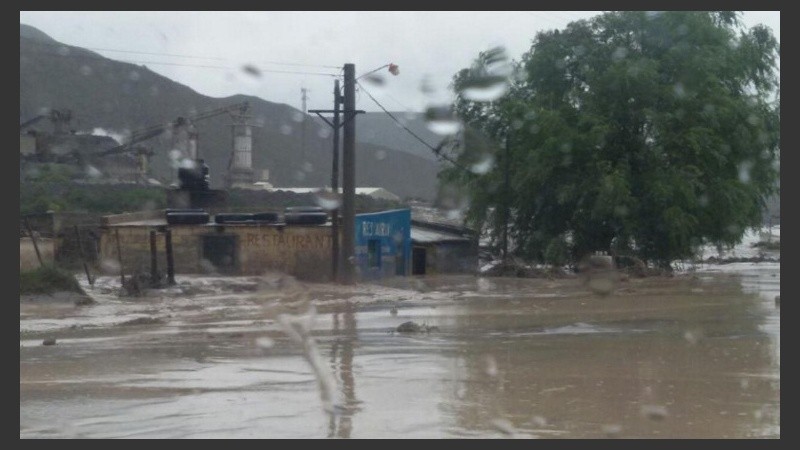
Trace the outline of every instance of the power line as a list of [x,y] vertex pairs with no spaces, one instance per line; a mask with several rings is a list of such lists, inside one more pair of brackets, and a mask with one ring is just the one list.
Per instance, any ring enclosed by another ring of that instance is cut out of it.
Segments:
[[[113,61],[131,64],[139,64],[160,65],[184,67],[206,68],[217,69],[227,69],[236,70],[236,68],[230,66],[208,65],[152,61],[128,60],[115,60],[101,56],[55,53],[31,50],[20,50],[20,53],[30,53],[58,57],[66,57],[79,58],[102,61]],[[267,69],[263,69],[257,68],[257,72],[305,75],[315,75],[337,77],[338,74],[318,72],[290,71]]]
[[[111,52],[120,53],[136,54],[156,56],[162,56],[193,59],[204,59],[220,61],[231,61],[231,59],[211,56],[202,56],[181,54],[169,53],[149,52],[130,50],[105,48],[91,47],[84,47],[76,46],[76,48],[90,50]],[[262,61],[254,61],[254,63],[304,67],[326,68],[335,69],[340,69],[340,66],[312,64],[260,60]],[[71,47],[63,44],[40,42],[28,37],[20,36],[20,38],[30,41],[33,44],[46,46],[66,48]]]
[[445,160],[462,169],[471,172],[471,171],[456,161],[441,152],[444,142],[437,147],[434,147],[428,143],[411,130],[391,113],[366,90],[360,82],[356,81],[356,82],[360,87],[369,97],[375,103],[392,119],[407,132],[410,134],[427,147],[438,157]]

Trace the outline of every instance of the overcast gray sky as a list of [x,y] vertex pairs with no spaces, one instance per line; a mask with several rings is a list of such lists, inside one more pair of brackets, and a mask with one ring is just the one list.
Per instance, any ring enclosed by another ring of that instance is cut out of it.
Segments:
[[[109,58],[146,65],[150,69],[208,96],[221,97],[237,94],[247,94],[301,108],[301,88],[308,88],[308,109],[328,109],[332,107],[333,77],[324,75],[276,73],[268,70],[338,74],[344,63],[355,63],[357,76],[389,63],[398,64],[400,73],[394,77],[383,68],[384,83],[366,84],[367,89],[388,109],[394,111],[422,111],[428,106],[448,102],[452,96],[447,87],[454,73],[470,64],[478,52],[499,45],[505,48],[510,58],[517,59],[528,50],[537,31],[564,27],[568,22],[597,15],[598,11],[438,12],[160,12],[21,12],[19,22],[34,26],[62,43],[88,48]],[[780,12],[745,12],[742,18],[747,27],[762,23],[772,28],[776,37],[780,41]],[[357,108],[376,112],[378,108],[366,95],[358,95]],[[249,66],[261,69],[261,76],[256,76],[242,68]]]

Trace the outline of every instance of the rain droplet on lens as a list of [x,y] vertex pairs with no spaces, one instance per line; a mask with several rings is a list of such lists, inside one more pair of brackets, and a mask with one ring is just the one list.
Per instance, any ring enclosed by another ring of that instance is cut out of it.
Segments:
[[261,77],[262,73],[260,69],[255,66],[251,64],[246,64],[241,67],[243,72],[251,76],[256,77],[256,78]]
[[643,416],[651,420],[658,421],[664,420],[668,416],[668,412],[666,408],[662,405],[657,405],[651,404],[649,405],[643,405],[641,408],[641,412]]
[[385,83],[385,78],[381,75],[374,73],[375,74],[371,74],[364,76],[364,81],[376,86],[383,86]]
[[467,80],[461,87],[460,93],[468,100],[479,102],[490,102],[498,99],[504,95],[507,91],[509,86],[507,77],[488,75],[483,76],[474,76]]
[[292,120],[299,123],[304,121],[305,116],[302,112],[298,111],[297,111],[292,114]]
[[486,156],[476,163],[470,166],[470,170],[474,173],[480,175],[488,173],[492,168],[494,164],[494,158],[490,155],[484,155]]
[[280,126],[280,132],[285,135],[291,135],[293,130],[291,126],[287,124],[284,124]]
[[335,193],[330,191],[320,191],[315,193],[315,200],[316,204],[326,210],[334,210],[338,208],[341,204],[341,199],[340,194]]
[[258,347],[265,348],[271,348],[275,345],[275,341],[272,339],[268,337],[261,337],[256,339],[256,344]]
[[499,371],[496,360],[493,355],[487,355],[485,358],[485,362],[486,366],[485,369],[485,373],[491,377],[496,377]]
[[91,67],[87,65],[83,65],[80,69],[81,74],[85,76],[90,76],[92,73],[93,72]]
[[382,150],[377,150],[375,153],[375,159],[381,161],[385,159],[387,155],[386,151]]
[[98,178],[102,176],[102,174],[100,170],[99,170],[95,167],[91,165],[87,165],[86,167],[86,171],[87,175],[91,178]]
[[450,135],[455,134],[461,130],[461,123],[454,115],[450,106],[438,106],[436,107],[429,107],[425,113],[425,118],[428,129],[437,134],[444,135]]
[[141,75],[137,71],[133,70],[129,73],[129,78],[130,80],[135,82],[140,80],[141,79]]

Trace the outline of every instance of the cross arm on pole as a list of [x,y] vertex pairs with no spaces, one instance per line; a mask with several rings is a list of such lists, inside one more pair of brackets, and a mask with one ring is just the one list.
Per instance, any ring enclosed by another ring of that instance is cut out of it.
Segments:
[[[314,113],[318,115],[322,119],[330,126],[333,128],[337,128],[334,124],[330,122],[327,118],[321,114],[326,113],[332,114],[336,112],[335,110],[308,110],[309,113]],[[351,118],[346,118],[339,124],[338,128],[340,128]],[[353,112],[356,114],[363,114],[366,112],[362,110],[357,110]],[[355,115],[351,116],[355,118]]]

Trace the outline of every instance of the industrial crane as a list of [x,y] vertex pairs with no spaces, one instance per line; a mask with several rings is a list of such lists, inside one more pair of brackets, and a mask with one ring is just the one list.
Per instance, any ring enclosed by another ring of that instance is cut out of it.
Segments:
[[[203,112],[189,117],[180,117],[169,123],[150,126],[133,132],[127,142],[116,147],[105,150],[95,155],[101,157],[118,154],[131,153],[136,153],[139,157],[139,169],[140,175],[143,179],[147,171],[147,165],[149,157],[154,153],[139,146],[134,147],[134,144],[159,136],[169,130],[177,131],[182,130],[188,130],[195,122],[213,117],[225,113],[237,113],[241,115],[245,114],[249,107],[248,101],[235,104]],[[189,137],[190,145],[196,145],[196,134],[189,132]],[[197,154],[189,154],[193,158],[197,158]]]
[[243,115],[249,107],[248,101],[240,103],[219,108],[201,113],[188,117],[179,117],[175,120],[166,124],[155,125],[134,131],[127,142],[119,146],[99,152],[97,156],[106,156],[134,151],[133,144],[155,137],[170,129],[177,129],[188,126],[197,121],[209,118],[226,113],[232,113],[237,111]]

